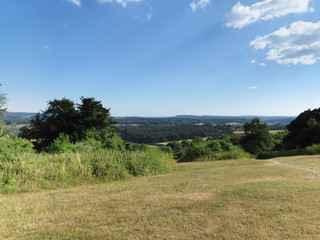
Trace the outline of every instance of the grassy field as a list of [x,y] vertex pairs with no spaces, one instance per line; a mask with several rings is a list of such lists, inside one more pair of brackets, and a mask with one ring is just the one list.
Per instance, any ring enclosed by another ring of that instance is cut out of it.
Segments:
[[[263,239],[320,239],[320,178],[315,174],[265,161],[251,160],[232,160],[227,161],[201,162],[177,164],[174,171],[168,174],[149,177],[144,177],[112,183],[92,185],[51,191],[10,195],[0,195],[0,239],[141,239],[217,239],[221,240],[244,239],[258,240]],[[320,169],[320,156],[305,156],[303,157],[277,158],[277,161],[293,165],[297,164],[301,168]]]

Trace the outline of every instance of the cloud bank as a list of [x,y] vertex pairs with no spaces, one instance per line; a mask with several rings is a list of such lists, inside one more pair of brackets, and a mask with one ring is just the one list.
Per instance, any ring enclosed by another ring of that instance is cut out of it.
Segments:
[[194,1],[190,3],[190,7],[193,12],[195,12],[199,9],[204,9],[209,3],[210,5],[211,0],[199,0],[195,1],[195,0]]
[[235,4],[230,12],[226,14],[226,20],[225,25],[228,27],[238,28],[242,28],[252,23],[257,22],[263,20],[269,20],[275,18],[281,17],[291,13],[302,13],[312,9],[308,8],[310,0],[263,0],[265,1],[258,2],[250,6],[244,6],[239,2]]
[[284,27],[270,34],[266,35],[262,37],[258,37],[253,41],[249,44],[255,49],[270,49],[267,53],[267,59],[275,62],[281,64],[313,64],[319,60],[320,60],[320,22],[316,23],[299,21],[291,24],[290,27]]

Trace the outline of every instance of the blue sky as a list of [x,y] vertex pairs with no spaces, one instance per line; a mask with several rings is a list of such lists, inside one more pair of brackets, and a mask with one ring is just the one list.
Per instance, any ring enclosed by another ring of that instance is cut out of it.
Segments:
[[9,111],[39,112],[46,109],[48,101],[65,97],[79,103],[79,97],[94,97],[110,109],[113,116],[170,116],[182,114],[207,115],[296,115],[307,109],[320,108],[320,2],[316,0],[223,0],[30,0],[3,0],[0,4],[0,75],[1,91],[7,94],[8,100],[7,107]]

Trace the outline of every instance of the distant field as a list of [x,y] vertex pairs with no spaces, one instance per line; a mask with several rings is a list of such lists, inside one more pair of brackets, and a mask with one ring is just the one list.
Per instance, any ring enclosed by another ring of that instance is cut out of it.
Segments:
[[[274,134],[285,131],[286,130],[269,130],[270,135],[271,134]],[[246,132],[243,130],[237,130],[232,133],[236,134],[243,134]]]
[[[159,143],[154,143],[157,145],[164,145],[164,146],[168,144],[169,143],[171,142],[161,142]],[[175,141],[176,142],[180,142],[180,143],[184,141],[191,141],[194,139],[185,139],[187,140],[183,140]],[[205,141],[209,138],[207,137],[201,138],[204,140]]]
[[145,177],[112,183],[86,186],[61,190],[39,192],[14,195],[0,196],[0,239],[136,239],[209,239],[230,240],[249,239],[256,240],[277,239],[320,239],[320,176],[302,170],[307,169],[320,170],[320,156],[305,156],[273,159],[275,161],[293,166],[299,166],[300,169],[276,164],[269,161],[253,160],[236,160],[177,164],[174,171],[169,174],[150,177]]

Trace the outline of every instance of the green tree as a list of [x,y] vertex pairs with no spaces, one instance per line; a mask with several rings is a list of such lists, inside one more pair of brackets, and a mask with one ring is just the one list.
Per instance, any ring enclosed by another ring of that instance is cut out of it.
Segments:
[[115,133],[115,127],[111,124],[115,123],[111,119],[109,109],[104,108],[101,103],[93,98],[82,98],[79,99],[83,102],[80,104],[76,104],[69,99],[64,98],[60,100],[56,99],[48,102],[48,106],[46,110],[36,115],[30,122],[30,126],[23,128],[20,135],[25,138],[34,140],[35,145],[38,150],[44,149],[62,134],[66,134],[72,143],[88,138],[99,138],[96,140],[99,140],[113,137]]
[[[4,114],[6,112],[6,108],[4,108],[5,104],[6,106],[7,100],[6,94],[5,94],[1,92],[0,93],[0,135],[3,136],[4,132],[4,124],[2,120],[3,120]],[[1,83],[0,85],[1,87]]]
[[100,135],[100,138],[105,138],[105,137],[109,138],[115,136],[115,127],[112,125],[115,123],[112,119],[110,115],[110,109],[104,108],[101,102],[96,100],[93,98],[86,98],[82,97],[79,99],[83,102],[81,104],[77,104],[79,115],[79,122],[77,130],[80,138],[83,139],[87,135],[89,130],[91,133],[95,131],[95,135]]
[[44,112],[38,113],[35,117],[30,120],[30,126],[23,128],[21,132],[20,136],[29,139],[33,139],[36,147],[39,150],[48,145],[52,142],[61,134],[65,134],[69,136],[72,141],[78,141],[77,127],[79,120],[77,112],[75,108],[74,102],[68,99],[64,98],[60,100],[56,99],[48,102],[48,107]]
[[286,149],[290,149],[309,146],[320,143],[320,108],[312,110],[309,109],[303,112],[294,120],[290,123],[287,127],[289,134],[285,137],[283,142]]
[[[2,93],[0,93],[0,117],[3,117],[5,112],[6,112],[6,108],[4,108],[5,104],[6,106],[7,100],[6,94]],[[1,83],[0,85],[1,87]]]
[[259,118],[253,118],[250,123],[246,123],[244,126],[245,134],[242,138],[241,140],[241,144],[246,151],[250,153],[254,154],[272,149],[273,145],[272,138],[269,132],[269,129],[266,123],[261,123]]

